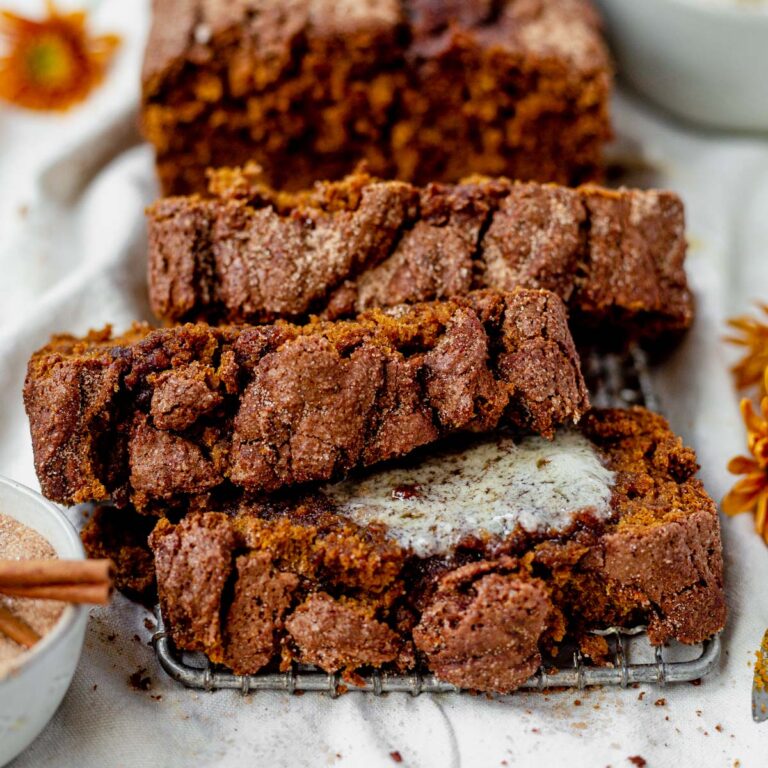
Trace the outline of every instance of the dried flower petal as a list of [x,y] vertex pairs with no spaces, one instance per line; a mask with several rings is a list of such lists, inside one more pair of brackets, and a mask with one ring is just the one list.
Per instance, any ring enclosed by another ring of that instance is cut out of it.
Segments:
[[[748,316],[740,316],[727,321],[729,325],[737,334],[726,337],[726,341],[747,348],[745,354],[731,369],[736,381],[736,386],[740,389],[745,389],[755,385],[761,385],[764,392],[768,391],[763,383],[765,372],[768,367],[768,322]],[[759,303],[758,308],[768,317],[768,304]]]
[[743,456],[737,456],[730,460],[727,466],[728,471],[734,474],[749,474],[759,469],[759,465],[753,460]]
[[[761,415],[757,414],[752,401],[746,398],[742,399],[740,406],[747,430],[747,444],[753,458],[742,456],[734,457],[728,464],[728,470],[734,474],[743,475],[735,484],[722,501],[723,512],[730,516],[743,512],[753,511],[755,515],[755,528],[768,544],[768,397],[763,397],[761,404]],[[768,377],[768,372],[764,372],[764,376]]]
[[739,513],[752,511],[762,494],[768,491],[768,482],[763,482],[756,485],[752,482],[748,482],[748,478],[738,481],[722,501],[723,510],[727,515],[732,516]]
[[755,520],[755,529],[764,539],[768,544],[768,525],[766,524],[768,520],[768,494],[764,493],[758,498]]
[[87,16],[86,11],[60,12],[51,0],[46,0],[47,17],[39,21],[31,20],[9,11],[0,11],[0,38],[5,40],[5,49],[0,56],[0,98],[22,107],[38,110],[61,110],[85,99],[91,91],[102,79],[120,39],[114,35],[91,37],[86,30]]
[[750,439],[756,439],[762,436],[768,436],[768,423],[756,413],[752,401],[746,398],[742,398],[740,405],[740,409],[745,422]]

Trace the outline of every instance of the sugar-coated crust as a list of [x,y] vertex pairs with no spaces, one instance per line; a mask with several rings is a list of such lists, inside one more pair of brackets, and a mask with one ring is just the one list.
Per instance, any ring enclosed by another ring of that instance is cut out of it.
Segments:
[[224,588],[235,567],[233,556],[238,539],[225,514],[209,513],[196,517],[194,526],[179,526],[158,533],[157,542],[162,532],[162,541],[154,549],[156,574],[159,583],[184,584],[184,589],[175,593],[173,601],[164,601],[168,619],[174,627],[174,637],[182,648],[207,653],[213,661],[224,662],[224,652],[222,647],[221,610]]
[[163,198],[148,209],[150,302],[157,316],[174,321],[200,318],[251,321],[306,317],[311,311],[333,318],[353,315],[366,309],[457,296],[475,289],[544,288],[556,292],[567,304],[574,323],[609,337],[652,339],[681,332],[691,324],[693,308],[684,268],[686,248],[683,204],[675,193],[655,190],[609,190],[588,186],[577,189],[497,179],[473,179],[457,185],[431,184],[423,188],[377,180],[362,172],[294,195],[273,191],[248,170],[221,170],[212,178],[211,195]]
[[539,579],[520,578],[518,561],[502,559],[495,563],[480,561],[461,566],[441,578],[434,595],[413,631],[414,645],[425,657],[430,668],[438,677],[461,687],[487,691],[505,692],[514,690],[535,672],[542,660],[539,642],[553,618],[554,609],[544,584]]
[[157,151],[159,176],[166,191],[187,192],[204,189],[206,168],[236,165],[255,158],[276,187],[299,189],[319,178],[339,178],[364,159],[379,176],[419,181],[455,180],[474,172],[576,184],[600,173],[602,146],[610,136],[608,106],[611,84],[610,64],[597,16],[588,0],[353,0],[155,0],[143,71],[142,129]]
[[453,432],[484,432],[504,424],[550,436],[558,425],[577,422],[589,403],[562,302],[552,292],[519,290],[511,293],[479,292],[449,301],[370,311],[349,322],[314,321],[305,326],[288,325],[217,327],[190,325],[157,330],[137,325],[127,336],[112,338],[109,329],[82,339],[60,335],[31,358],[24,392],[38,476],[47,497],[66,504],[112,497],[120,505],[130,503],[145,511],[177,505],[208,504],[211,496],[229,491],[259,492],[339,476],[352,469],[400,456]]
[[[398,546],[380,525],[361,527],[335,513],[333,503],[321,494],[245,503],[227,515],[211,512],[190,514],[176,524],[161,519],[149,540],[157,558],[160,601],[172,635],[180,647],[200,650],[242,674],[289,663],[292,659],[315,664],[328,671],[344,671],[351,680],[361,666],[409,670],[421,665],[460,687],[505,693],[519,686],[563,639],[577,640],[585,652],[600,657],[601,645],[588,630],[611,625],[648,624],[650,641],[697,643],[722,629],[725,619],[722,556],[717,509],[696,478],[696,457],[670,431],[665,419],[643,409],[591,411],[579,425],[616,473],[612,504],[615,515],[604,524],[585,517],[555,538],[518,532],[507,538],[466,542],[447,555],[420,560]],[[231,574],[229,589],[205,582],[214,562],[218,573]]]

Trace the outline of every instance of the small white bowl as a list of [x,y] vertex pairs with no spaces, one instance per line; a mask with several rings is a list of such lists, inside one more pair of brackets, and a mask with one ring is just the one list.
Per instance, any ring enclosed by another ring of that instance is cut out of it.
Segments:
[[[55,626],[30,651],[21,656],[8,675],[0,678],[0,767],[10,761],[32,742],[50,720],[61,702],[72,680],[82,649],[87,618],[86,607],[67,605]],[[35,530],[51,543],[59,557],[66,559],[85,559],[85,554],[78,534],[60,510],[37,493],[12,480],[0,476],[0,511]]]
[[768,131],[768,2],[743,3],[738,0],[595,0],[605,20],[607,33],[621,74],[640,91],[674,114],[708,127],[755,131]]

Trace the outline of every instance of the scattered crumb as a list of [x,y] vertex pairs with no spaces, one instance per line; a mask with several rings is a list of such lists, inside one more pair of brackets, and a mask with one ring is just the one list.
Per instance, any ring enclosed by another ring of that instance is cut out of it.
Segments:
[[647,765],[647,761],[643,757],[638,755],[628,757],[628,761],[639,768],[643,768]]
[[150,698],[156,701],[162,701],[163,697],[161,694],[157,694],[155,695],[151,695],[151,697]]
[[149,631],[154,631],[156,627],[155,623],[150,619],[146,617],[143,621],[144,627]]
[[136,642],[140,643],[142,642],[141,639],[138,634],[134,634],[133,637],[133,641]]
[[303,696],[305,693],[305,691],[303,690],[295,690],[293,693],[294,696]]
[[722,733],[723,729],[722,725],[718,723],[718,724],[715,725],[715,730]]
[[395,750],[395,751],[390,752],[390,758],[396,763],[402,763],[403,759],[399,751]]
[[92,687],[92,690],[95,691],[97,690],[98,686],[98,684],[94,684]]
[[576,721],[578,722],[572,722],[571,725],[572,728],[580,730],[585,730],[588,728],[588,724],[586,722],[580,721]]
[[152,682],[150,677],[146,675],[147,669],[143,667],[140,667],[128,677],[128,682],[133,689],[139,691],[146,691],[150,689]]
[[110,633],[105,636],[105,640],[109,642],[113,642],[117,637],[117,633]]
[[702,710],[697,709],[695,712],[696,712],[696,715],[700,717],[702,714]]
[[581,700],[577,699],[576,698],[573,702],[573,706],[581,706],[582,704]]
[[641,691],[638,696],[638,700],[642,701],[644,698],[646,692],[645,691]]
[[531,729],[532,734],[533,733],[540,734],[540,732],[541,732],[539,728],[535,728],[535,727]]
[[660,707],[666,706],[666,699],[664,698],[660,698],[653,702],[655,706]]
[[703,679],[700,678],[689,681],[690,684],[694,686],[699,686],[702,684],[702,680]]

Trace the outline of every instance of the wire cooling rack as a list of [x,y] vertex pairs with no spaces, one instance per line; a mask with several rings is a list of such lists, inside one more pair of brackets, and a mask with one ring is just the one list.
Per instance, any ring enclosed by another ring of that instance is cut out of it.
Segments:
[[[611,627],[593,632],[606,638],[612,663],[596,666],[575,649],[564,648],[556,660],[550,660],[522,685],[522,689],[581,688],[597,685],[614,685],[624,687],[635,684],[665,684],[695,681],[709,674],[717,665],[721,651],[721,641],[718,635],[697,646],[683,646],[674,642],[665,648],[651,646],[643,626],[629,628]],[[158,623],[152,641],[159,663],[170,677],[186,687],[208,691],[234,689],[246,694],[258,691],[309,692],[324,692],[334,696],[347,691],[367,692],[376,695],[392,692],[405,692],[411,694],[460,692],[458,688],[427,673],[399,674],[375,671],[357,676],[354,685],[344,681],[339,674],[328,674],[313,667],[295,664],[287,672],[265,672],[249,675],[239,675],[210,663],[203,654],[182,652],[176,650],[158,607],[156,613]],[[652,410],[661,410],[652,387],[645,353],[636,347],[625,354],[586,354],[582,360],[583,372],[590,390],[592,404],[597,407],[624,407],[641,404]]]
[[[291,693],[312,691],[329,693],[333,697],[348,691],[367,692],[376,695],[392,692],[404,692],[412,694],[461,692],[459,688],[436,678],[433,674],[398,674],[375,671],[362,675],[353,685],[346,683],[338,673],[328,674],[309,666],[295,665],[285,673],[259,673],[251,675],[238,675],[210,664],[203,654],[181,654],[175,649],[158,613],[158,625],[152,639],[160,664],[169,676],[186,687],[208,691],[233,688],[244,694],[265,690]],[[543,690],[551,688],[582,688],[599,685],[615,685],[623,687],[641,683],[661,685],[698,680],[711,672],[719,660],[721,645],[718,635],[695,648],[695,658],[684,660],[668,660],[664,654],[682,650],[675,645],[666,651],[660,647],[652,648],[646,638],[644,626],[628,629],[612,627],[596,634],[605,635],[613,649],[611,665],[596,666],[588,662],[578,651],[574,651],[567,666],[561,661],[556,665],[543,666],[520,687],[524,689]],[[635,654],[650,652],[652,660],[646,662],[629,661]]]

